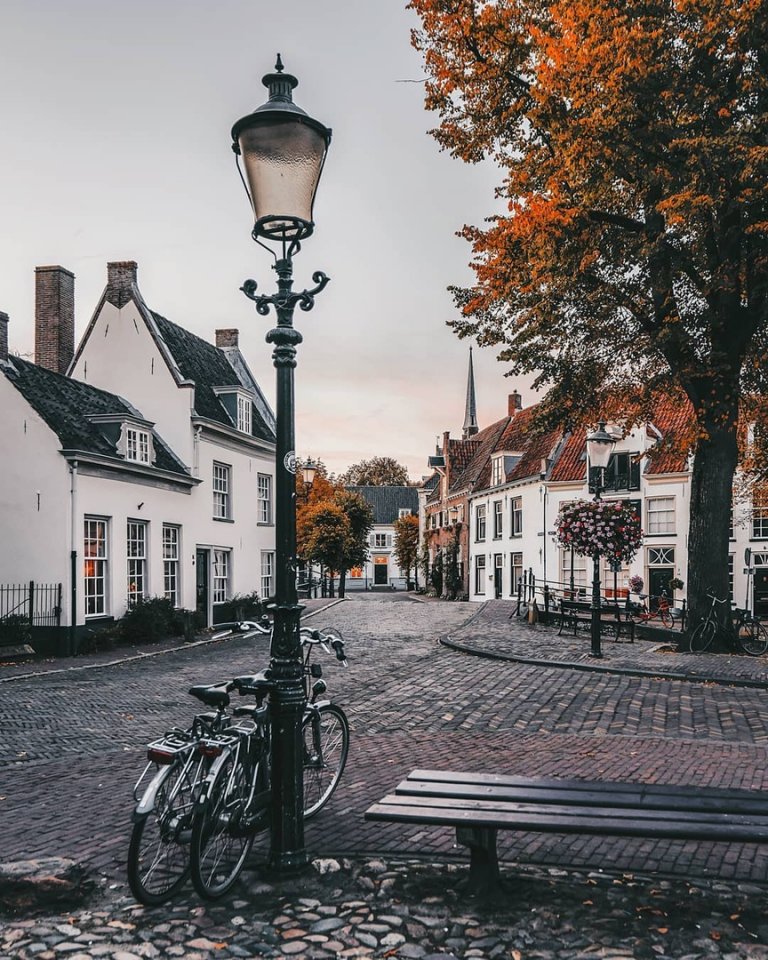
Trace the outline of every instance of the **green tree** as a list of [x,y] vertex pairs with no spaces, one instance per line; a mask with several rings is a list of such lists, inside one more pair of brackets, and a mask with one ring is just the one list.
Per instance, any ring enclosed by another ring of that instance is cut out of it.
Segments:
[[455,530],[446,547],[443,562],[445,596],[449,599],[454,601],[462,592],[463,586],[458,559],[460,547],[459,532]]
[[368,558],[368,548],[369,534],[373,526],[373,511],[368,502],[359,494],[350,491],[342,490],[336,493],[335,502],[347,518],[349,526],[349,531],[344,547],[341,567],[339,569],[340,578],[339,593],[341,597],[345,597],[346,574],[349,569],[356,566],[362,566]]
[[418,563],[419,541],[419,521],[417,516],[409,514],[398,519],[394,525],[395,534],[394,543],[394,555],[399,567],[406,571],[406,589],[412,590],[410,576],[412,569],[416,574],[416,586],[418,590]]
[[351,535],[351,524],[342,507],[332,500],[325,500],[307,506],[297,518],[297,542],[299,555],[306,560],[323,565],[331,577],[330,595],[334,597],[334,574],[341,572],[344,566],[346,549]]
[[474,286],[453,291],[462,316],[451,323],[457,333],[497,347],[513,373],[537,372],[537,387],[551,387],[543,406],[550,419],[569,427],[626,411],[638,421],[649,414],[655,393],[670,393],[691,404],[691,429],[682,447],[695,452],[690,501],[688,587],[693,619],[703,612],[706,588],[728,595],[728,523],[733,478],[738,459],[737,422],[743,396],[768,393],[768,151],[764,142],[768,109],[768,8],[763,0],[411,0],[422,26],[412,36],[426,63],[426,106],[440,115],[434,135],[442,148],[470,164],[488,157],[500,167],[499,206],[484,227],[466,226],[462,232],[473,248]]
[[368,460],[364,460],[350,466],[347,471],[339,476],[338,481],[346,486],[361,486],[370,485],[374,486],[409,485],[407,469],[391,457],[378,456]]

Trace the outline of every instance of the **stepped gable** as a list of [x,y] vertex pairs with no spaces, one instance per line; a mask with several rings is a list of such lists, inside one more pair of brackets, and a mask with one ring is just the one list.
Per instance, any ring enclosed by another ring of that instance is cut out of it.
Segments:
[[[149,311],[158,331],[183,377],[195,383],[195,411],[198,416],[232,427],[232,421],[213,388],[240,385],[241,379],[222,350],[153,311]],[[276,441],[274,429],[267,423],[256,405],[252,403],[251,418],[253,437],[272,443]]]
[[418,491],[416,487],[401,485],[366,485],[362,486],[346,486],[347,491],[359,494],[366,500],[373,510],[374,524],[393,524],[399,517],[399,510],[408,508],[414,515],[418,515]]
[[[15,356],[0,369],[60,440],[63,450],[77,451],[124,460],[117,457],[114,443],[106,436],[99,425],[91,422],[88,417],[103,415],[122,415],[142,419],[142,414],[121,397],[99,389],[83,382],[74,380]],[[153,431],[153,444],[156,458],[153,467],[189,477],[188,471],[161,439]]]

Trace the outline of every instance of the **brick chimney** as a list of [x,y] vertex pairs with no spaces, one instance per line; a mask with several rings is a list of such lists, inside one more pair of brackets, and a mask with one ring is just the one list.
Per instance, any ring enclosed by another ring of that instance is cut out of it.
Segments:
[[121,261],[117,262],[108,262],[107,267],[108,274],[106,300],[119,309],[132,299],[134,293],[133,288],[137,281],[137,263],[133,261]]
[[8,314],[4,312],[0,312],[0,363],[8,360],[8,326],[9,318]]
[[522,396],[517,391],[513,391],[508,397],[508,416],[512,417],[517,412],[522,409]]
[[218,329],[215,331],[216,343],[216,347],[221,349],[228,348],[239,348],[239,329],[231,328],[229,329]]
[[36,298],[35,313],[35,361],[37,365],[61,374],[65,374],[72,360],[74,353],[74,274],[59,265],[35,267]]

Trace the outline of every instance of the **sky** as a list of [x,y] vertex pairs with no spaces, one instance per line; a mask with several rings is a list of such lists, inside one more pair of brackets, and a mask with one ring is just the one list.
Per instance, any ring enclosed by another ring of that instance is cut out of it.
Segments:
[[[299,77],[294,101],[334,131],[315,205],[315,232],[294,260],[295,289],[312,286],[312,272],[322,270],[332,278],[311,312],[296,311],[295,324],[304,336],[295,373],[297,454],[322,459],[333,472],[377,455],[394,457],[418,481],[442,431],[461,436],[470,341],[460,341],[445,324],[456,313],[447,286],[471,282],[469,245],[454,234],[466,223],[480,223],[497,208],[493,190],[499,174],[491,165],[467,166],[440,150],[427,131],[438,122],[423,107],[423,69],[409,36],[416,19],[399,0],[133,0],[3,0],[0,9],[0,310],[9,314],[9,350],[30,356],[34,348],[34,267],[59,263],[76,274],[76,341],[82,335],[105,285],[107,261],[137,260],[140,291],[150,308],[212,342],[216,328],[236,326],[247,362],[273,406],[275,373],[264,335],[271,325],[238,290],[245,278],[253,278],[266,293],[275,289],[270,257],[250,240],[251,210],[236,170],[230,135],[232,123],[267,100],[261,81],[280,51],[287,71]],[[526,406],[535,399],[528,382],[507,378],[493,351],[473,349],[480,428],[506,415],[508,394],[518,388]]]

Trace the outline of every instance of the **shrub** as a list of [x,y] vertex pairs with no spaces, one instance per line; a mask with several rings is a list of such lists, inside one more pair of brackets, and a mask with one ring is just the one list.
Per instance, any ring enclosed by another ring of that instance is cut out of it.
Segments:
[[163,597],[156,597],[141,600],[133,607],[129,609],[119,623],[120,638],[127,643],[154,643],[172,635],[176,635],[184,631],[178,629],[179,623],[176,611],[169,600]]
[[31,641],[31,626],[28,618],[22,615],[16,614],[10,614],[0,620],[0,642],[6,645],[18,645],[29,644]]
[[218,622],[222,623],[246,620],[256,620],[260,618],[263,612],[259,594],[255,591],[248,594],[237,594],[223,603],[215,605],[215,617]]

